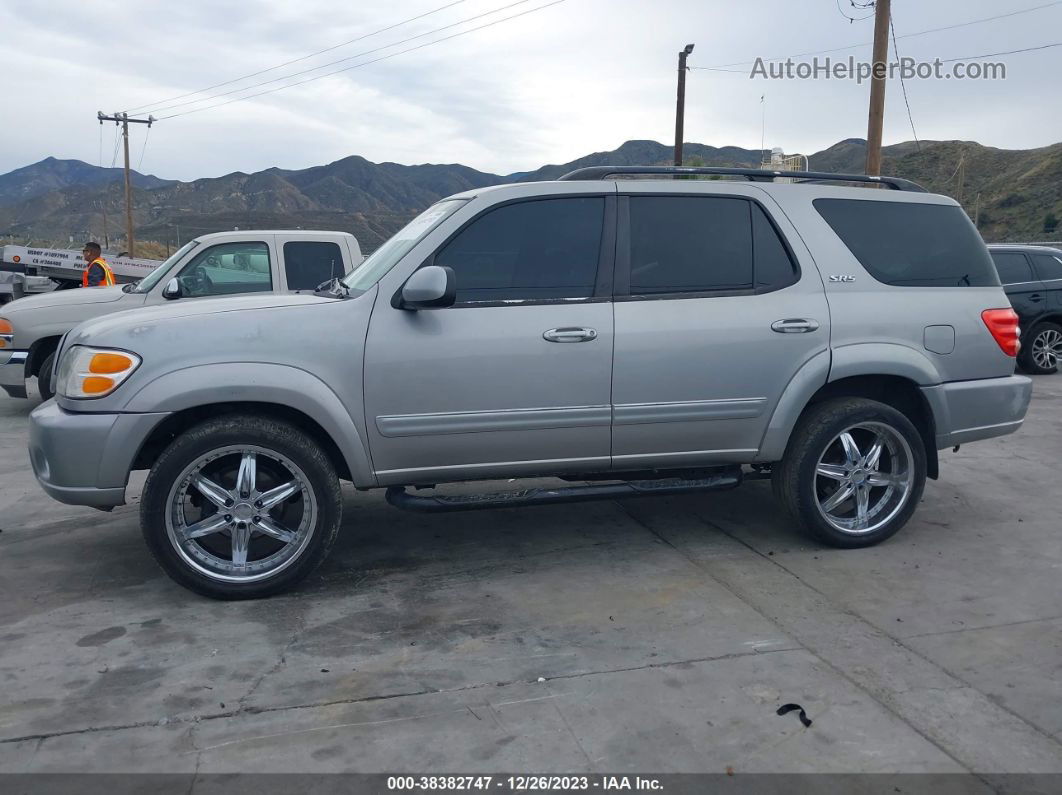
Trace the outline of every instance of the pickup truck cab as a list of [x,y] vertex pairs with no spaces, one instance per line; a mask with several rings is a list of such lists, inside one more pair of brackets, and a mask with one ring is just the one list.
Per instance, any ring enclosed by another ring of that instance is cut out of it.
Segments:
[[[821,543],[852,549],[882,542],[900,529],[916,510],[927,478],[938,477],[938,450],[1013,432],[1022,425],[1031,395],[1031,379],[1014,373],[1019,328],[983,241],[959,204],[902,180],[852,175],[708,168],[594,167],[556,181],[486,187],[440,200],[408,224],[347,277],[311,294],[250,296],[152,307],[88,321],[65,336],[59,356],[56,399],[34,409],[30,419],[30,459],[39,484],[58,501],[107,509],[123,503],[131,470],[150,469],[140,500],[141,529],[150,551],[173,579],[201,594],[228,599],[260,597],[292,587],[324,560],[342,523],[341,480],[361,489],[383,488],[394,507],[433,512],[711,491],[768,476],[791,522]],[[542,477],[557,477],[573,484],[459,495],[411,491],[447,482]],[[889,186],[891,191],[823,183],[828,180]],[[672,179],[703,174],[747,179]],[[633,172],[666,179],[615,179]]]
[[84,320],[130,309],[163,304],[176,300],[186,301],[254,293],[283,293],[311,291],[323,282],[343,276],[361,264],[362,256],[357,239],[347,232],[297,230],[283,231],[247,230],[207,234],[191,240],[140,282],[113,287],[62,290],[20,299],[0,307],[0,386],[12,397],[27,398],[26,379],[37,375],[41,397],[51,398],[55,352],[62,335]]

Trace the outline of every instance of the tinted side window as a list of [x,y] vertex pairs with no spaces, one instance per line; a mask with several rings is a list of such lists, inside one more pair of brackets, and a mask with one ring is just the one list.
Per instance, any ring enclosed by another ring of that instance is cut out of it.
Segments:
[[751,289],[753,285],[753,254],[750,203],[742,199],[682,196],[631,196],[630,200],[630,294],[641,295]]
[[182,285],[183,296],[191,297],[218,296],[272,290],[272,284],[269,251],[266,243],[257,241],[219,244],[205,249],[183,267],[178,275]]
[[752,212],[755,285],[757,290],[779,289],[795,282],[797,277],[797,269],[779,236],[761,207],[754,203],[750,203]]
[[994,266],[978,233],[964,211],[957,206],[855,199],[816,199],[813,205],[868,272],[878,281],[895,286],[940,287],[971,286],[992,286],[1000,284]]
[[995,264],[1000,280],[1004,284],[1013,284],[1032,281],[1034,280],[1031,268],[1024,254],[1017,252],[991,252],[991,256]]
[[288,290],[312,290],[324,282],[344,275],[344,265],[340,246],[334,242],[312,241],[291,241],[284,244],[283,249],[285,272]]
[[1040,279],[1045,281],[1052,280],[1062,280],[1062,261],[1057,256],[1041,254],[1035,254],[1033,259]]
[[600,196],[529,201],[502,206],[476,219],[447,244],[435,257],[435,265],[451,267],[455,271],[458,303],[484,301],[577,298],[593,296],[600,253],[605,200]]

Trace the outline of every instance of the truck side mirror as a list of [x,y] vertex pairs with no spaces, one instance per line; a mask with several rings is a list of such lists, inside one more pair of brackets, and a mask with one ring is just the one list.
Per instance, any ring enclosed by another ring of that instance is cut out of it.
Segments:
[[450,307],[456,302],[456,278],[452,269],[445,266],[428,265],[419,269],[406,281],[401,290],[398,308],[413,310]]
[[162,295],[165,299],[172,300],[180,298],[183,292],[181,283],[179,279],[175,277],[169,280],[162,291]]

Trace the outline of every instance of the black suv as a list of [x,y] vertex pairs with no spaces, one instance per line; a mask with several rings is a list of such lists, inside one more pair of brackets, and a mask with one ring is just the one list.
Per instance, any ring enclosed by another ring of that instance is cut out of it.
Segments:
[[1022,369],[1031,374],[1049,374],[1057,372],[1059,360],[1062,356],[1062,250],[1043,246],[1023,245],[990,245],[989,249],[1005,291],[1014,309],[1019,315],[1022,332],[1018,362]]

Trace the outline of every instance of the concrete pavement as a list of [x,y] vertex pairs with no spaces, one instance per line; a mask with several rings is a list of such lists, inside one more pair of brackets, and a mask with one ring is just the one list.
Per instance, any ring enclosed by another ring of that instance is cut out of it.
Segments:
[[[331,559],[296,593],[258,602],[225,604],[197,597],[173,584],[154,566],[138,534],[136,502],[108,514],[53,503],[35,486],[25,456],[26,417],[36,401],[0,401],[0,772],[63,771],[205,772],[412,771],[900,772],[976,773],[972,787],[1011,788],[1005,773],[1062,773],[1062,538],[1057,484],[1062,455],[1062,377],[1037,378],[1030,416],[1019,434],[942,453],[942,481],[928,483],[922,507],[908,527],[883,546],[854,552],[819,548],[787,526],[762,482],[722,494],[433,516],[396,512],[378,495],[346,491],[344,527]],[[802,704],[814,724],[774,713],[787,701]],[[1024,783],[1047,791],[1051,778]]]

